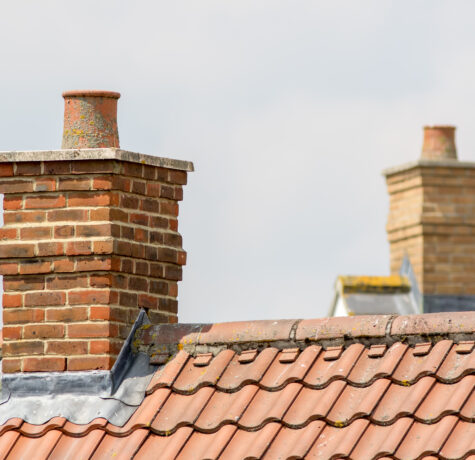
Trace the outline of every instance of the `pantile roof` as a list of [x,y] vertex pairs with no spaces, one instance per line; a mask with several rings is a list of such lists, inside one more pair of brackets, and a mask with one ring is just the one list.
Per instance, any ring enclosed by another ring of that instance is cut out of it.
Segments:
[[143,325],[135,335],[134,350],[147,351],[152,362],[161,363],[149,383],[144,401],[123,427],[115,426],[100,417],[85,425],[74,424],[59,416],[42,425],[33,425],[18,419],[11,419],[0,428],[0,458],[15,459],[188,459],[301,459],[456,459],[475,458],[475,312],[459,313],[405,316],[375,316],[295,321],[289,320],[203,325]]

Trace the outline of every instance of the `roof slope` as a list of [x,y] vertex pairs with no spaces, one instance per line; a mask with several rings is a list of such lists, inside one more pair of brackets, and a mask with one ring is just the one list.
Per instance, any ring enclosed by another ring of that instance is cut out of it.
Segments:
[[475,453],[475,312],[400,317],[377,316],[296,321],[287,320],[207,325],[164,325],[140,328],[136,336],[135,348],[149,351],[152,361],[169,361],[157,369],[147,389],[147,395],[140,407],[123,427],[113,426],[103,419],[97,419],[86,425],[76,425],[56,417],[40,427],[14,418],[0,428],[0,458],[71,459],[87,458],[140,459],[234,459],[253,458],[276,459],[300,458],[317,459],[371,459],[380,458],[415,459],[424,458],[463,459]]

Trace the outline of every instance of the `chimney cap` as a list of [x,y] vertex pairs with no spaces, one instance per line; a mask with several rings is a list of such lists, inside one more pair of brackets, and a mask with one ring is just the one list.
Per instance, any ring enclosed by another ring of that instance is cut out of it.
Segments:
[[103,97],[108,98],[119,99],[121,95],[117,92],[102,90],[70,90],[62,92],[62,98],[73,97]]
[[421,155],[421,159],[426,160],[433,160],[437,161],[444,160],[457,160],[457,154],[455,142],[455,131],[456,127],[452,125],[434,125],[432,126],[424,126],[424,137]]

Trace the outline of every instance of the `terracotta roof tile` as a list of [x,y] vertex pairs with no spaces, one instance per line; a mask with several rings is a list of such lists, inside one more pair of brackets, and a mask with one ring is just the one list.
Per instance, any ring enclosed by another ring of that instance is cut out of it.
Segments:
[[302,385],[298,383],[290,383],[280,391],[275,391],[259,390],[252,401],[252,403],[246,410],[239,421],[240,426],[250,429],[254,429],[261,426],[265,423],[275,420],[281,420],[287,410],[291,405],[298,393],[302,389]]
[[[452,314],[448,325],[448,316],[390,318],[347,318],[338,325],[340,319],[243,323],[227,325],[160,325],[158,335],[154,325],[148,328],[144,346],[150,346],[150,354],[160,352],[168,362],[158,367],[147,389],[147,395],[137,410],[123,427],[114,426],[102,418],[85,425],[76,425],[57,416],[41,426],[31,425],[19,419],[8,420],[0,429],[0,458],[16,459],[121,458],[199,459],[208,458],[231,459],[255,458],[274,459],[399,459],[465,459],[475,452],[475,348],[469,343],[475,339],[475,314]],[[166,344],[152,342],[158,338]],[[390,335],[393,330],[402,335]]]
[[408,350],[405,354],[392,376],[393,379],[399,383],[404,384],[412,383],[423,376],[434,374],[442,363],[452,344],[452,341],[448,340],[442,340],[434,345],[433,349],[428,354],[420,355],[417,353],[417,349],[413,347]]
[[283,420],[287,425],[295,427],[304,426],[310,420],[321,418],[325,418],[346,386],[345,382],[341,380],[337,380],[322,389],[303,388],[285,415]]
[[326,426],[317,439],[314,445],[306,456],[307,459],[316,459],[321,460],[335,458],[338,456],[347,457],[353,449],[367,427],[369,422],[366,420],[360,419],[347,426],[348,427],[339,428],[328,425]]
[[[450,460],[461,459],[467,452],[471,452],[475,454],[475,423],[468,423],[460,420],[446,442],[440,452],[443,458],[450,459]],[[471,456],[467,458],[473,457]]]
[[325,422],[318,420],[310,423],[301,429],[295,429],[284,427],[280,430],[270,447],[266,452],[263,458],[265,460],[281,460],[303,458],[326,425]]
[[157,432],[167,435],[173,432],[179,427],[193,424],[215,391],[212,387],[204,387],[197,392],[191,395],[184,395],[176,393],[171,394],[153,422],[151,426]]
[[20,436],[20,433],[16,431],[7,431],[0,436],[0,458],[5,459],[13,447]]
[[106,434],[102,439],[91,458],[93,460],[103,460],[109,458],[115,460],[130,460],[139,449],[141,445],[149,433],[149,431],[145,429],[137,429],[128,436],[126,437],[122,437]]
[[29,459],[42,460],[46,460],[53,450],[61,435],[61,432],[56,430],[50,430],[40,437],[34,437],[20,436],[9,453],[7,458],[10,460],[25,460]]
[[436,455],[445,443],[458,420],[456,416],[449,416],[444,418],[434,424],[427,424],[414,422],[395,454],[397,458],[404,459],[416,459],[423,455]]
[[390,384],[389,379],[379,379],[370,386],[361,388],[347,385],[335,403],[327,418],[331,423],[337,426],[343,426],[348,424],[356,418],[367,417],[370,415],[387,388]]
[[281,428],[280,423],[269,423],[260,430],[256,431],[251,431],[237,430],[229,443],[219,458],[223,460],[260,459],[268,448]]
[[370,460],[378,457],[382,455],[393,455],[401,441],[404,437],[413,422],[411,418],[401,418],[392,425],[381,426],[370,424],[352,452],[350,457],[361,460]]
[[376,409],[372,415],[373,420],[378,423],[383,424],[393,423],[397,418],[409,415],[413,415],[416,410],[423,401],[436,380],[432,377],[424,377],[416,383],[412,385],[403,386],[395,383],[391,384],[382,398]]
[[460,413],[459,412],[475,387],[475,375],[465,377],[457,383],[449,385],[438,382],[434,385],[418,409],[415,413],[415,418],[421,421],[434,422],[447,415]]
[[255,395],[258,391],[258,387],[254,385],[247,385],[238,392],[231,393],[216,391],[210,399],[195,423],[196,427],[205,432],[214,430],[226,423],[237,423]]
[[48,458],[48,460],[85,460],[90,458],[105,435],[104,431],[96,429],[96,430],[91,431],[85,436],[81,437],[69,436],[65,434],[61,435],[58,442]]
[[457,350],[457,344],[454,344],[444,361],[437,372],[438,379],[448,383],[455,381],[468,374],[475,373],[475,353],[473,353],[473,348],[470,353],[459,353]]
[[230,363],[217,383],[217,388],[227,391],[231,391],[239,389],[243,384],[249,384],[258,383],[266,371],[273,361],[278,352],[276,348],[269,347],[258,353],[253,362],[239,362],[240,355],[235,355]]
[[285,352],[285,350],[281,351],[272,365],[267,371],[261,380],[260,385],[264,388],[271,390],[281,388],[285,385],[291,382],[302,380],[311,367],[316,358],[321,350],[321,346],[309,346],[292,362],[284,362],[280,359]]
[[224,350],[215,357],[209,366],[204,367],[194,366],[195,358],[190,358],[186,363],[173,385],[173,389],[178,392],[189,393],[194,392],[204,386],[214,386],[217,382],[233,357],[235,353],[231,350]]
[[[394,370],[399,363],[407,348],[407,345],[397,342],[382,354],[378,356],[375,356],[373,347],[367,348],[364,350],[348,377],[349,381],[358,385],[365,385],[375,380],[373,379],[391,376]],[[369,356],[372,349],[373,351],[373,356]]]
[[326,385],[330,382],[337,379],[344,379],[348,376],[363,350],[364,350],[364,345],[360,344],[353,344],[348,347],[337,360],[328,361],[324,359],[325,357],[323,353],[319,355],[315,363],[305,376],[304,381],[306,385],[318,388]]
[[193,427],[182,427],[172,434],[168,436],[159,436],[161,435],[150,434],[146,440],[142,445],[135,456],[133,460],[147,460],[156,457],[157,453],[160,453],[160,460],[171,460],[175,459],[193,432]]
[[194,431],[184,448],[177,457],[178,460],[201,459],[213,459],[218,458],[237,430],[236,426],[228,425],[216,432],[211,434],[206,434]]

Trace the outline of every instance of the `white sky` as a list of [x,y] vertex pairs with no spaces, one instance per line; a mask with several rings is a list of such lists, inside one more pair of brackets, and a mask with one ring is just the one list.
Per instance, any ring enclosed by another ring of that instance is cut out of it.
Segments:
[[194,161],[196,172],[190,174],[180,212],[180,228],[189,259],[180,288],[179,315],[182,322],[203,322],[245,319],[326,316],[337,274],[387,274],[389,264],[385,228],[388,202],[381,169],[419,158],[423,124],[456,124],[459,159],[475,161],[475,26],[475,1],[402,0],[346,1],[166,1],[70,0],[45,1],[22,0],[0,2],[0,150],[60,148],[62,131],[63,89],[104,89],[120,91],[119,120],[121,147],[133,151]]

